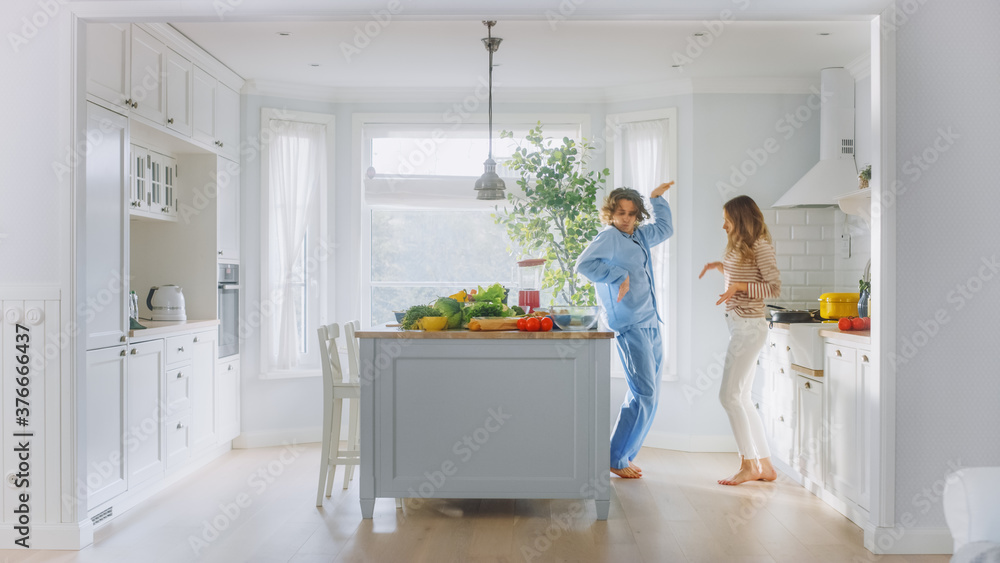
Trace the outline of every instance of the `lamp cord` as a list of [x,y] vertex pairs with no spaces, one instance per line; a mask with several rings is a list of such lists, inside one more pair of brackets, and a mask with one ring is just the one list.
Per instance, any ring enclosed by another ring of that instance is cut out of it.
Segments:
[[488,158],[492,160],[492,87],[493,57],[493,51],[491,31],[491,25],[488,25],[488,41],[487,48],[489,52],[489,68],[488,83],[489,81],[488,106],[489,134],[489,154]]

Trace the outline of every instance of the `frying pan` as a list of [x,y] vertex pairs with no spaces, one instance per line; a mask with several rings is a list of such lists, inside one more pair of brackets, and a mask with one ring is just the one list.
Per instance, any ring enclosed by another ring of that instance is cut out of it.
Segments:
[[773,305],[766,306],[777,310],[771,312],[771,322],[788,323],[813,322],[817,320],[821,320],[818,315],[819,309],[809,310],[792,310]]

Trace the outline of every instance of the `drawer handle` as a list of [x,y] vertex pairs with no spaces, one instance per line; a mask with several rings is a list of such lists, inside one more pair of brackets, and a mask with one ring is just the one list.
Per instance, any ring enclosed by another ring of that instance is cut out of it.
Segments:
[[178,421],[176,429],[183,429],[183,425],[180,421],[179,423]]
[[784,422],[784,418],[783,416],[779,416],[779,420],[780,422]]
[[195,336],[193,339],[194,344],[195,343],[199,342],[199,337]]
[[182,372],[178,372],[176,378],[178,379],[182,379],[184,376]]
[[782,374],[784,374],[785,373],[783,368],[779,368],[779,372]]
[[135,355],[137,354],[137,349],[133,348],[130,350],[130,354]]
[[126,356],[126,352],[123,348],[123,350],[121,350],[120,355],[121,356],[123,357]]
[[774,348],[776,346],[775,343],[772,342],[770,345],[770,347]]
[[126,335],[125,337],[124,335],[120,337],[120,342],[124,343],[125,341],[126,343]]
[[868,357],[867,355],[863,355],[862,358],[863,362],[868,363],[869,361]]
[[168,124],[172,124],[174,123],[174,119],[172,118],[168,118],[167,121]]
[[836,355],[837,357],[841,357],[842,355],[841,351],[838,348],[836,351]]
[[790,347],[788,346],[786,346],[786,351],[790,351]]
[[758,411],[760,408],[760,407],[759,403],[755,403],[755,407]]
[[[181,346],[176,350],[179,352],[184,352],[184,348],[185,347]],[[838,350],[838,354],[839,356],[839,352]]]
[[810,382],[805,382],[805,388],[807,389],[811,389],[811,385]]
[[228,371],[232,371],[234,368],[232,367],[234,366],[230,364],[227,369]]

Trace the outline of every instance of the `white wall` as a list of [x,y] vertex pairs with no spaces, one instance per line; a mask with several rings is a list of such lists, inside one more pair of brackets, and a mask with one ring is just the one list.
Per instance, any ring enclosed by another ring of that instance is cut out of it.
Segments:
[[[896,244],[896,299],[897,354],[914,353],[896,372],[896,522],[907,512],[916,519],[915,529],[945,526],[939,493],[949,465],[1000,465],[1000,377],[996,377],[1000,358],[996,320],[1000,314],[1000,276],[984,264],[998,258],[1000,193],[997,189],[1000,112],[997,95],[1000,85],[996,54],[1000,52],[1000,4],[992,0],[969,0],[961,3],[923,2],[897,28],[897,175],[906,190],[898,196]],[[935,328],[934,314],[941,310],[948,320]],[[929,160],[938,158],[921,171],[914,158]],[[941,131],[958,135],[949,146]],[[961,286],[969,287],[969,299],[956,292]]]

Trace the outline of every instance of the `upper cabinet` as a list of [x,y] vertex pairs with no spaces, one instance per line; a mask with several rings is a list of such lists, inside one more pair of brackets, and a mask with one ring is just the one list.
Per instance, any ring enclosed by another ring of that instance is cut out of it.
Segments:
[[193,105],[192,101],[193,91],[193,63],[172,50],[168,48],[166,60],[166,100],[165,123],[167,127],[185,136],[192,136]]
[[239,94],[200,68],[195,65],[194,74],[194,101],[193,136],[196,140],[214,145],[216,152],[236,161],[239,155],[239,117],[240,103]]
[[238,160],[240,131],[240,97],[238,91],[243,81],[170,27],[163,24],[87,24],[87,90],[92,100],[125,113],[131,118],[140,118],[141,123],[190,141],[232,160]]
[[135,114],[145,117],[157,124],[163,124],[165,119],[164,77],[168,50],[164,44],[139,27],[133,27],[131,46],[131,105]]
[[120,110],[130,107],[131,102],[129,98],[130,82],[131,24],[125,23],[87,24],[87,92],[111,104]]

